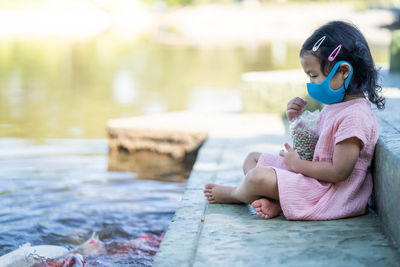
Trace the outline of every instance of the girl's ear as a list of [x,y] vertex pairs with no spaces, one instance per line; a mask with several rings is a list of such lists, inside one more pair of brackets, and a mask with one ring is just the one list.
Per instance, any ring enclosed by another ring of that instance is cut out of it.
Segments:
[[349,64],[347,63],[342,63],[339,68],[338,72],[342,73],[345,80],[348,77],[351,71],[351,68]]

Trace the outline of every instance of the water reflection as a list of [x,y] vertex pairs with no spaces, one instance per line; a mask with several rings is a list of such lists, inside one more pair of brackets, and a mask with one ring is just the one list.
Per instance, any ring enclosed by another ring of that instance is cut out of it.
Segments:
[[[246,71],[299,67],[296,45],[286,44],[287,56],[279,62],[270,55],[271,45],[267,44],[249,48],[238,46],[219,47],[202,49],[189,46],[171,46],[156,44],[144,39],[135,41],[120,39],[111,33],[105,34],[83,41],[74,41],[48,38],[45,43],[43,40],[27,39],[4,40],[0,44],[0,117],[0,137],[44,138],[49,137],[104,137],[104,125],[107,120],[118,117],[125,117],[157,112],[182,110],[187,109],[193,90],[200,87],[211,88],[238,88],[240,74]],[[254,55],[249,56],[250,49]]]
[[[106,121],[113,118],[171,111],[184,110],[193,104],[193,95],[198,88],[211,88],[215,91],[228,88],[238,88],[240,84],[239,77],[243,72],[282,69],[299,68],[298,51],[300,45],[277,42],[271,44],[253,45],[247,47],[239,46],[227,46],[200,48],[189,46],[171,46],[158,44],[145,39],[137,40],[121,39],[111,33],[107,33],[84,41],[75,41],[49,38],[45,40],[25,39],[3,40],[0,44],[0,137],[44,138],[55,137],[104,137],[104,126]],[[373,48],[374,56],[378,62],[388,57],[386,48]]]
[[134,172],[136,175],[136,179],[157,180],[162,181],[181,182],[185,182],[189,176],[196,158],[197,152],[185,156],[185,159],[178,160],[170,156],[146,151],[135,152],[131,154],[120,152],[122,153],[110,153],[108,159],[108,171],[121,172]]
[[282,41],[273,41],[271,44],[271,54],[273,58],[273,62],[278,66],[284,66],[287,59],[287,50],[286,43]]
[[134,104],[134,102],[138,100],[139,94],[140,89],[137,81],[133,74],[126,70],[121,70],[116,73],[114,78],[112,90],[113,90],[113,98],[115,102],[120,105],[124,105],[128,106]]

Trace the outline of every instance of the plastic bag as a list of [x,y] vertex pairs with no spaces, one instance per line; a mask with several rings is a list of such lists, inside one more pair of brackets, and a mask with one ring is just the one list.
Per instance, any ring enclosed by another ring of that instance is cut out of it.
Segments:
[[293,142],[293,147],[297,152],[301,158],[307,160],[312,161],[316,144],[318,140],[318,136],[316,132],[316,123],[319,117],[319,110],[312,112],[308,111],[304,111],[300,116],[290,122],[290,132]]

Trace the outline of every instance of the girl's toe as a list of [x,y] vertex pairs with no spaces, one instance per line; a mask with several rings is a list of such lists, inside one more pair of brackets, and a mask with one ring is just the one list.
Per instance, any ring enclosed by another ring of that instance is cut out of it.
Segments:
[[213,184],[206,184],[205,187],[205,189],[210,189],[215,185]]
[[261,204],[259,200],[254,200],[256,201],[253,201],[251,205],[253,208],[257,208],[261,207]]

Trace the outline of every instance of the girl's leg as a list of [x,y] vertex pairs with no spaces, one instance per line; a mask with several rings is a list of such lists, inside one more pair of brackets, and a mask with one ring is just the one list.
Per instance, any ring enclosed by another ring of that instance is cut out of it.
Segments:
[[238,187],[234,187],[212,184],[208,184],[205,186],[204,193],[209,203],[244,203],[249,204],[261,198],[266,197],[276,200],[279,200],[276,172],[271,168],[265,168],[257,167],[249,170],[245,178]]
[[282,211],[278,201],[279,199],[279,195],[277,185],[277,178],[274,169],[270,168],[262,168],[258,167],[250,170],[241,184],[237,187],[225,186],[213,184],[208,184],[205,186],[204,193],[209,203],[245,203],[247,204],[252,203],[252,207],[256,210],[258,216],[265,219],[269,219],[278,216]]
[[278,187],[277,186],[277,178],[274,168],[269,168],[257,167],[257,168],[250,169],[245,178],[241,183],[235,190],[235,197],[242,202],[249,204],[261,197],[268,197],[279,201]]
[[259,158],[261,155],[261,153],[255,152],[251,152],[246,158],[243,164],[243,171],[246,176],[248,172],[249,171],[254,168],[255,168],[258,162]]
[[[276,201],[266,198],[261,198],[251,203],[252,207],[256,210],[258,216],[262,218],[267,219],[275,217],[279,215],[282,211],[282,210],[278,201]],[[243,169],[245,176],[251,169],[255,168],[261,155],[261,153],[255,152],[251,152],[246,158],[243,165]]]

